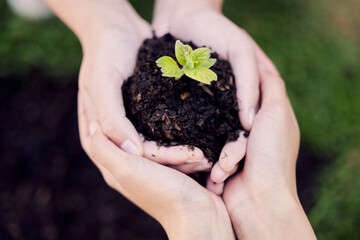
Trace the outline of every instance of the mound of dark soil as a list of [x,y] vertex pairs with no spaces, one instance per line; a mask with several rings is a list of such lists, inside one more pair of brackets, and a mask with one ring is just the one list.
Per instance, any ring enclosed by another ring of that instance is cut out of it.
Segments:
[[[236,93],[234,77],[229,62],[223,60],[215,53],[210,57],[218,59],[216,63],[211,69],[218,75],[218,81],[213,81],[211,85],[205,85],[189,78],[184,75],[179,81],[173,78],[163,77],[161,71],[154,61],[163,56],[170,56],[176,59],[174,49],[176,39],[168,34],[161,38],[146,39],[139,51],[134,75],[125,82],[122,89],[127,116],[132,122],[138,131],[143,134],[146,140],[155,140],[160,145],[171,146],[184,144],[199,147],[210,161],[217,161],[222,149],[226,142],[236,140],[242,127],[238,117],[238,105],[236,99]],[[189,45],[196,49],[195,45],[190,42]]]

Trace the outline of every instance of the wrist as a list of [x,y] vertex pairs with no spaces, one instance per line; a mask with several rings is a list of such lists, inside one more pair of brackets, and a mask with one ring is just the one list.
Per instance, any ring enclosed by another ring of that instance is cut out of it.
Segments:
[[182,1],[176,0],[156,0],[155,4],[154,13],[153,24],[154,26],[165,25],[171,25],[171,22],[175,19],[181,19],[188,15],[195,14],[200,11],[207,10],[221,12],[223,0],[180,0]]
[[73,31],[80,41],[83,48],[89,45],[102,41],[104,35],[108,35],[111,33],[122,32],[125,34],[132,34],[145,25],[145,21],[140,18],[127,0],[79,0],[75,1],[69,0],[44,0],[46,3],[59,18]]
[[315,239],[315,236],[296,194],[296,197],[291,190],[283,188],[269,192],[250,195],[250,198],[238,204],[231,209],[228,210],[237,236],[242,239]]
[[80,41],[83,48],[92,45],[102,42],[113,35],[118,36],[125,36],[127,35],[132,36],[138,34],[139,30],[139,25],[144,24],[145,21],[140,18],[130,4],[125,0],[120,0],[115,3],[109,4],[105,4],[101,6],[95,6],[90,10],[88,12],[88,17],[84,17],[85,23],[80,23],[78,27],[74,31],[78,37]]
[[229,216],[225,206],[221,200],[219,201],[210,202],[204,201],[181,207],[177,210],[173,211],[173,216],[169,216],[159,221],[164,228],[168,235],[169,239],[234,239],[234,234]]

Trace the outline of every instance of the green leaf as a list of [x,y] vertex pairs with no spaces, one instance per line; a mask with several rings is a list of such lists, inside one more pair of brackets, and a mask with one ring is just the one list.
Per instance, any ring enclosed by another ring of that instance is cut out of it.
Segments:
[[211,58],[205,61],[198,66],[202,67],[209,68],[213,66],[216,62],[218,60],[214,59]]
[[186,64],[185,52],[187,51],[183,43],[179,40],[177,40],[175,44],[175,54],[178,62],[183,66]]
[[194,68],[194,62],[191,56],[188,52],[185,52],[185,56],[186,60],[185,68],[190,68],[190,69]]
[[160,67],[164,77],[173,77],[177,80],[178,79],[180,79],[183,74],[183,73],[179,67],[174,59],[168,56],[166,56],[159,58],[156,62],[156,64]]
[[185,45],[186,50],[191,56],[191,54],[193,51],[193,50],[190,45]]
[[184,71],[185,75],[193,79],[206,84],[210,85],[211,81],[217,81],[217,77],[216,73],[211,70],[207,68],[198,66],[192,69],[185,68]]
[[189,45],[185,45],[179,40],[177,40],[175,44],[175,53],[177,61],[183,66],[187,65],[186,64],[186,59],[185,54],[186,52],[190,54],[194,51],[192,49]]
[[199,48],[195,50],[191,53],[191,56],[195,64],[195,66],[199,66],[200,65],[204,62],[210,58],[211,50],[208,48]]

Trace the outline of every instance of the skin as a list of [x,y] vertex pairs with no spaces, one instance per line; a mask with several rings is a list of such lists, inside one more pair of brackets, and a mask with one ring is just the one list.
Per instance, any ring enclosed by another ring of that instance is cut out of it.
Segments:
[[79,76],[79,98],[83,103],[89,121],[98,121],[103,132],[120,148],[138,156],[142,156],[162,164],[172,166],[178,170],[187,173],[198,171],[209,171],[212,165],[204,156],[201,150],[196,147],[193,151],[185,146],[179,146],[167,148],[158,146],[153,142],[143,141],[131,122],[126,117],[121,91],[121,86],[126,79],[131,76],[135,67],[138,49],[146,38],[152,37],[152,30],[149,24],[141,18],[127,1],[121,0],[79,0],[75,2],[70,0],[44,0],[47,4],[60,19],[71,28],[80,40],[83,51],[83,58]]
[[258,60],[261,64],[260,69],[261,107],[255,118],[252,130],[248,139],[247,150],[244,169],[229,180],[225,185],[223,199],[230,215],[237,237],[241,239],[317,239],[298,198],[296,186],[296,162],[299,149],[300,133],[297,121],[286,92],[285,84],[274,65],[260,49],[256,47]]

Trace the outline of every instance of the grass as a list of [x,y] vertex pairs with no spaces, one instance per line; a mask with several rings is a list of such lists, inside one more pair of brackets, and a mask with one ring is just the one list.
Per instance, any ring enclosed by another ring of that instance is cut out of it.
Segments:
[[[287,0],[265,1],[226,0],[224,8],[225,15],[248,31],[276,64],[286,82],[289,95],[297,115],[302,133],[302,138],[322,159],[326,159],[327,164],[316,180],[319,184],[316,194],[316,204],[308,214],[319,239],[360,239],[360,233],[357,227],[360,221],[360,153],[358,149],[360,145],[360,76],[360,16],[356,10],[360,8],[360,3],[356,0],[337,1],[333,0],[303,1]],[[16,18],[8,10],[3,0],[0,4],[0,77],[11,74],[26,74],[33,68],[40,68],[51,76],[64,76],[76,74],[80,65],[81,57],[81,50],[78,42],[74,36],[62,23],[55,19],[44,22],[29,22]],[[147,20],[151,19],[153,1],[133,0],[132,3]]]

